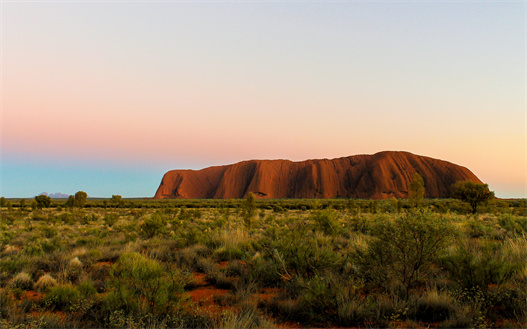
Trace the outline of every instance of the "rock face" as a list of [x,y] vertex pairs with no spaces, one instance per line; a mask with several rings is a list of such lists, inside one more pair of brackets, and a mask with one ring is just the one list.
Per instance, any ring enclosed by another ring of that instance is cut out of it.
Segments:
[[165,174],[155,195],[154,199],[173,198],[199,198],[220,199],[243,198],[251,191],[257,198],[362,198],[367,199],[404,198],[408,197],[409,187],[415,172],[422,176],[425,184],[425,198],[444,198],[450,196],[452,186],[456,181],[470,180],[478,183],[482,183],[471,171],[464,167],[440,160],[404,152],[387,151],[369,155],[361,155],[332,159],[309,160],[297,162],[286,160],[257,160],[245,161],[230,165],[210,167],[200,170],[172,170]]

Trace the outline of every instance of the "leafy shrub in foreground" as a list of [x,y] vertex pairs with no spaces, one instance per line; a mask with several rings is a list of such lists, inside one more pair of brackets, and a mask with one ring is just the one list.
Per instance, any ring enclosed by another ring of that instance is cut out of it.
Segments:
[[369,241],[366,251],[357,250],[361,271],[368,278],[381,285],[394,281],[404,286],[406,299],[410,290],[430,272],[431,266],[437,260],[439,255],[444,249],[452,231],[451,226],[442,218],[429,212],[414,211],[398,217],[392,222],[387,220],[380,221],[375,224],[375,238]]
[[73,306],[80,297],[80,294],[74,286],[70,284],[61,285],[51,288],[48,295],[44,299],[44,303],[48,308],[64,311],[69,311],[71,306]]
[[485,291],[490,284],[502,284],[506,282],[516,273],[525,269],[525,260],[518,260],[512,259],[503,251],[503,244],[491,241],[483,241],[481,242],[469,240],[460,242],[452,253],[442,258],[443,266],[448,269],[451,278],[459,284],[463,288],[469,289],[474,288],[479,288]]
[[167,271],[156,261],[145,257],[137,253],[126,253],[121,255],[118,261],[111,270],[110,286],[114,288],[108,295],[106,299],[107,308],[111,311],[121,310],[128,314],[162,314],[176,306],[180,299],[177,294],[182,293],[187,281],[187,280],[178,269],[172,269]]

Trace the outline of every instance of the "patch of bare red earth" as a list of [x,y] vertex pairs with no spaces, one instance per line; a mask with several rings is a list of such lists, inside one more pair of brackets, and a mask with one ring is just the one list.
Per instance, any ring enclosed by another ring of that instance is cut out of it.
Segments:
[[[209,283],[206,279],[206,274],[194,272],[192,276],[195,288],[187,292],[192,302],[200,306],[192,311],[201,314],[206,314],[216,317],[225,311],[236,312],[239,310],[235,307],[218,305],[215,298],[224,296],[228,294],[230,290],[224,289],[220,289]],[[261,292],[253,296],[252,301],[256,304],[260,301],[268,301],[273,299],[281,292],[281,288],[263,288]],[[302,328],[304,327],[298,323],[288,321],[279,323],[274,318],[277,328],[289,328],[293,329]],[[225,261],[219,263],[219,267],[223,269],[227,268],[229,262]]]
[[38,292],[31,290],[28,291],[27,290],[21,298],[21,300],[38,301],[42,299],[42,294]]
[[208,314],[216,317],[224,311],[235,311],[235,307],[223,306],[216,303],[215,298],[227,295],[230,291],[226,289],[220,289],[208,283],[206,279],[206,275],[202,273],[193,273],[192,276],[196,288],[186,293],[190,296],[191,301],[197,304],[200,307],[193,311],[203,314]]
[[[54,316],[58,317],[61,322],[64,322],[67,316],[64,312],[60,311],[36,311],[34,310],[29,313],[32,318],[37,319],[41,318],[45,316]],[[36,302],[40,301],[43,297],[43,294],[39,292],[31,290],[27,290],[20,298],[20,302],[27,301],[31,301]]]

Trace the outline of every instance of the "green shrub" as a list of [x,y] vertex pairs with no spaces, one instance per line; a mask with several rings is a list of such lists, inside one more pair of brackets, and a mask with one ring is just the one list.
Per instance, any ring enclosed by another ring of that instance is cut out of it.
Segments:
[[315,228],[325,233],[326,235],[333,236],[337,235],[340,229],[339,224],[337,217],[337,211],[333,209],[326,209],[322,210],[317,210],[312,212],[309,218],[315,222]]
[[64,213],[63,213],[58,216],[57,216],[59,220],[66,224],[71,225],[75,224],[77,221],[77,219],[73,214],[66,212]]
[[501,227],[513,234],[519,235],[527,233],[527,216],[516,216],[509,214],[503,214],[498,217],[498,222]]
[[45,237],[48,238],[52,238],[58,235],[58,231],[55,227],[51,226],[47,226],[42,228],[42,232],[43,232]]
[[438,257],[445,248],[452,231],[451,226],[442,218],[427,211],[418,210],[396,217],[393,222],[386,220],[379,220],[375,225],[374,230],[375,234],[374,238],[368,241],[367,250],[357,249],[358,260],[361,267],[360,273],[373,282],[385,287],[392,282],[401,284],[406,288],[405,297],[409,298],[409,291],[430,273],[433,263],[437,261]]
[[103,218],[104,222],[110,227],[111,227],[118,221],[119,217],[116,213],[107,213]]
[[111,311],[121,310],[128,314],[145,314],[149,313],[158,314],[162,314],[177,305],[180,299],[177,295],[181,293],[188,280],[177,268],[166,270],[156,261],[145,257],[137,253],[126,253],[121,255],[118,262],[112,268],[110,274],[110,285],[113,289],[106,298],[106,302],[107,308]]
[[92,282],[90,281],[82,281],[77,287],[77,289],[81,296],[88,298],[95,296],[95,295],[97,291]]
[[66,284],[64,285],[59,285],[55,287],[51,288],[49,292],[43,300],[45,305],[49,308],[57,310],[65,311],[69,311],[71,306],[75,304],[80,297],[80,294],[74,286],[70,284]]
[[140,227],[142,234],[148,238],[152,238],[154,236],[163,233],[166,226],[167,222],[166,218],[160,213],[156,213],[148,217],[144,218],[144,220]]
[[321,271],[329,270],[343,263],[343,255],[337,253],[327,241],[316,239],[314,235],[308,231],[308,227],[304,225],[299,225],[291,230],[282,231],[280,235],[275,237],[270,243],[270,255],[279,268],[282,276],[290,277],[294,273],[301,276],[309,277],[315,275]]
[[474,288],[478,288],[486,291],[489,284],[502,284],[508,281],[514,274],[519,272],[525,268],[525,259],[514,259],[509,257],[504,251],[503,244],[491,241],[483,241],[470,240],[466,241],[460,241],[452,252],[442,258],[442,264],[448,271],[452,279],[458,283],[463,288],[469,289]]

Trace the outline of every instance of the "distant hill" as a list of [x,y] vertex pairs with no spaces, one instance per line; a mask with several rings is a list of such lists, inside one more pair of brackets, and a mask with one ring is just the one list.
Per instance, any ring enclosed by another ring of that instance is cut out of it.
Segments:
[[49,194],[46,192],[44,192],[38,195],[45,195],[50,197],[51,198],[68,198],[69,196],[70,195],[60,193],[60,192]]
[[452,185],[457,181],[468,180],[480,183],[482,182],[467,168],[449,162],[405,152],[386,151],[370,155],[358,155],[334,159],[309,160],[297,162],[286,160],[255,160],[245,161],[230,165],[210,167],[200,170],[172,170],[165,174],[153,199],[174,198],[203,198],[220,199],[243,198],[251,191],[257,198],[349,198],[382,199],[394,197],[399,198],[407,198],[409,194],[409,187],[415,173],[422,175],[425,185],[425,197],[434,198],[450,197]]

